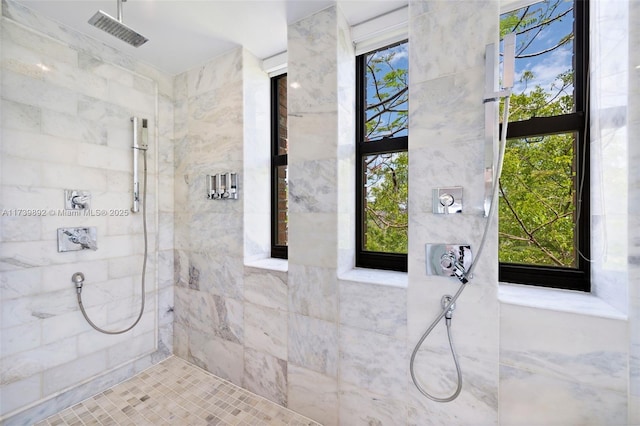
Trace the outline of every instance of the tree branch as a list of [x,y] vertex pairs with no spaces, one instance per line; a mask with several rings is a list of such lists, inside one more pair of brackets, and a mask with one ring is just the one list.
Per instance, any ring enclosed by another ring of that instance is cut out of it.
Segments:
[[532,233],[528,231],[526,226],[521,219],[509,201],[504,191],[501,183],[499,185],[500,191],[507,206],[514,216],[516,220],[519,224],[524,233],[528,236],[528,240],[532,243],[537,247],[555,263],[559,266],[564,266],[562,262],[552,253],[545,247],[540,244]]
[[[540,27],[550,24],[555,21],[563,17],[569,13],[573,10],[573,6],[564,12],[551,19],[544,21],[541,22],[535,25],[525,29],[515,34],[520,35],[521,35],[527,32]],[[517,28],[517,26],[513,29]]]
[[[389,102],[391,102],[399,97],[403,94],[408,91],[408,87],[405,86],[404,88],[400,90],[390,97],[376,104],[367,105],[367,110],[378,108],[378,107],[383,106]],[[404,103],[405,101],[401,102]]]
[[539,56],[552,51],[566,44],[570,41],[573,40],[573,35],[571,35],[564,38],[556,45],[550,48],[534,53],[524,55],[520,54],[515,56],[516,60],[517,59],[529,58]]
[[[367,204],[366,211],[372,215],[372,217],[380,229],[381,228],[388,228],[403,229],[407,228],[407,224],[403,223],[392,223],[385,220],[382,215],[377,212],[371,208]],[[380,226],[381,223],[384,226]]]

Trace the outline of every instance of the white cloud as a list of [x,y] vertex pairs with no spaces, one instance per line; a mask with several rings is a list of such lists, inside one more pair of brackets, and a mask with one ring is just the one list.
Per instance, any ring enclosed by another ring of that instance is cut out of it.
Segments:
[[[561,48],[539,57],[516,60],[516,68],[514,93],[528,93],[533,90],[536,86],[541,86],[544,90],[549,91],[559,75],[564,72],[572,68],[572,50]],[[525,71],[533,72],[534,78],[526,83],[520,81]],[[524,66],[523,61],[528,61]]]

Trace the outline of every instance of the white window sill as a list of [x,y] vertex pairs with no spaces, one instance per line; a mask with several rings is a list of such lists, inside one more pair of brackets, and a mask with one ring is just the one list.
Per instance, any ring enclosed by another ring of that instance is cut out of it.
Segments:
[[245,266],[250,267],[261,269],[283,272],[288,272],[288,259],[270,258],[262,258],[264,259],[259,259],[245,262]]
[[550,310],[586,315],[619,320],[627,320],[627,315],[603,301],[603,300],[592,294],[564,290],[504,283],[500,283],[498,293],[500,303]]
[[407,288],[408,284],[408,276],[406,272],[391,271],[362,268],[355,268],[353,269],[338,275],[339,280],[363,283],[383,285],[403,288]]

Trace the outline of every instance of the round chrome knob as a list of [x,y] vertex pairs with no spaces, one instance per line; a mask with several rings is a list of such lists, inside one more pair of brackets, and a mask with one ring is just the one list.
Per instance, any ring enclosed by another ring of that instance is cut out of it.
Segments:
[[440,264],[442,268],[448,270],[452,268],[455,262],[455,258],[450,253],[446,253],[441,256],[440,260]]
[[439,200],[440,204],[445,207],[448,207],[453,205],[455,200],[453,196],[454,195],[452,195],[448,193],[445,193],[440,195]]

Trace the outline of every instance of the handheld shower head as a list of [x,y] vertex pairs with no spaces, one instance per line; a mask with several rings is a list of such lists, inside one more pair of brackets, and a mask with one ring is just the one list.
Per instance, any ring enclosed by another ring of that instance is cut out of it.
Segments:
[[106,32],[135,47],[138,47],[147,42],[149,40],[139,33],[129,27],[122,22],[122,7],[121,2],[127,0],[117,0],[118,6],[118,19],[114,18],[101,10],[97,12],[89,19],[88,23]]

